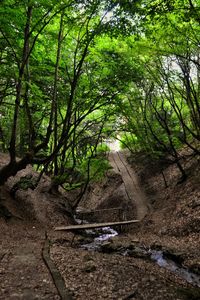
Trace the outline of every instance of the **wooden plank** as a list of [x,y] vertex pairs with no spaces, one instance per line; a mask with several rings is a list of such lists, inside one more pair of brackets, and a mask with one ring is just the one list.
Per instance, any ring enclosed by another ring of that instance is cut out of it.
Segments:
[[55,231],[66,231],[86,229],[98,228],[114,226],[121,225],[126,225],[141,222],[138,220],[130,220],[128,221],[113,222],[101,223],[84,224],[76,225],[63,226],[57,227],[56,226]]

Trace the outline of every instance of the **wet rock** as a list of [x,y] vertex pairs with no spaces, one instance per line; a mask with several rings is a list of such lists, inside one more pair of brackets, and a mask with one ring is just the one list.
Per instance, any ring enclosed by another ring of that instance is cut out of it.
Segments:
[[176,263],[180,265],[182,265],[182,264],[184,260],[184,253],[173,249],[163,249],[163,257],[174,261]]
[[170,249],[163,246],[159,244],[153,243],[150,247],[151,250],[162,251],[164,259],[165,258],[171,260],[180,265],[182,264],[184,260],[184,256],[185,254],[181,251],[179,251],[175,249]]
[[149,258],[149,253],[143,249],[139,247],[134,247],[134,248],[128,251],[128,255],[132,257],[145,259],[148,258]]
[[163,246],[159,244],[158,244],[155,242],[153,242],[150,246],[151,249],[154,250],[158,250],[159,251],[163,249]]
[[200,275],[200,262],[199,262],[192,264],[189,268],[191,272],[196,273],[194,274]]
[[131,250],[135,248],[139,243],[139,239],[136,238],[131,240],[127,239],[128,238],[124,239],[118,236],[116,236],[108,240],[114,245],[111,247],[118,249],[118,250],[121,249],[121,250],[124,249]]
[[118,246],[115,244],[111,242],[106,241],[102,243],[101,247],[101,251],[105,253],[111,253],[117,251],[118,251]]

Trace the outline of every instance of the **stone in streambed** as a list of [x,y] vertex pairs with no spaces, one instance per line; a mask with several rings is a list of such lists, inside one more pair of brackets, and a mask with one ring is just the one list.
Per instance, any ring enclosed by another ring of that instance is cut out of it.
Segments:
[[190,271],[198,275],[200,275],[200,262],[195,262],[197,263],[193,263],[189,268]]
[[178,264],[181,265],[182,265],[182,264],[184,261],[184,254],[183,252],[172,249],[163,249],[163,257],[173,261]]
[[128,251],[128,255],[135,258],[140,258],[144,259],[149,258],[149,253],[148,253],[143,249],[139,247],[135,246],[134,248]]
[[154,243],[150,246],[151,250],[162,251],[164,259],[165,258],[174,261],[176,263],[181,265],[183,263],[184,259],[185,253],[176,249],[167,248],[167,247]]
[[101,251],[104,253],[111,253],[119,251],[121,248],[122,247],[112,242],[106,241],[102,243],[101,246]]
[[101,251],[104,253],[111,253],[115,252],[122,253],[122,254],[132,256],[132,257],[143,258],[149,257],[149,254],[143,248],[139,246],[139,240],[133,240],[129,241],[126,239],[113,238],[106,241],[101,245]]

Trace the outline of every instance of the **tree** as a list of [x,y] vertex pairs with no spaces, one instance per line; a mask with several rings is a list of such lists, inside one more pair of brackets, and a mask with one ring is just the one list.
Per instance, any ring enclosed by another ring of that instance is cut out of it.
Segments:
[[[140,27],[143,32],[141,36],[135,35],[127,40],[129,47],[129,54],[140,67],[142,77],[133,78],[129,90],[123,98],[123,102],[118,103],[120,112],[124,113],[120,128],[126,133],[131,133],[131,135],[124,136],[124,142],[129,144],[130,148],[130,141],[134,150],[144,150],[152,155],[164,155],[167,153],[177,165],[185,179],[185,172],[180,164],[181,158],[177,152],[185,143],[192,151],[192,155],[199,155],[199,75],[199,51],[198,42],[199,30],[198,9],[197,2],[186,1],[182,2],[178,1],[146,1],[142,1],[143,5],[140,6],[141,18]],[[127,6],[127,10],[131,17],[132,12],[131,8]],[[192,9],[193,14],[190,14]]]
[[153,155],[170,155],[184,176],[178,151],[185,143],[192,150],[192,154],[199,155],[200,117],[199,100],[200,86],[199,63],[199,11],[197,0],[171,1],[98,1],[45,1],[36,2],[29,0],[22,3],[12,0],[3,2],[0,9],[1,17],[0,37],[1,41],[0,56],[2,67],[0,73],[0,134],[2,150],[10,152],[10,162],[0,170],[0,185],[30,162],[52,175],[52,189],[56,190],[58,183],[66,179],[66,170],[73,173],[79,172],[78,167],[80,159],[90,166],[97,151],[98,143],[110,135],[115,136],[119,133],[124,134],[123,142],[136,151],[142,150]]
[[[7,53],[11,54],[14,71],[10,76],[9,84],[2,79],[2,102],[4,113],[7,109],[10,113],[9,105],[14,107],[13,118],[9,119],[12,129],[11,135],[7,134],[5,148],[7,144],[10,155],[10,163],[0,170],[0,184],[4,183],[10,175],[14,175],[29,163],[44,165],[45,169],[51,164],[54,170],[54,175],[58,174],[58,168],[63,169],[63,161],[59,157],[64,158],[69,151],[76,149],[73,145],[79,137],[81,125],[90,114],[111,102],[116,92],[109,88],[105,89],[101,86],[96,90],[96,95],[92,89],[96,80],[91,78],[91,66],[95,64],[90,62],[88,58],[96,38],[103,33],[109,21],[105,20],[107,5],[94,1],[90,5],[73,1],[69,1],[65,3],[52,1],[46,5],[43,1],[34,4],[31,0],[24,5],[14,1],[2,7],[2,12],[6,11],[13,23],[13,31],[9,32],[7,20],[2,17],[3,25],[1,31],[3,41],[7,46],[2,56],[3,61]],[[17,153],[23,157],[19,160],[15,160]],[[57,39],[57,47],[53,46],[55,38]],[[19,148],[18,144],[23,142],[24,146]],[[7,93],[8,89],[12,89],[12,94]],[[17,44],[14,37],[17,31]],[[10,64],[6,58],[5,65]],[[18,17],[14,16],[14,10]],[[11,85],[11,81],[16,83]]]

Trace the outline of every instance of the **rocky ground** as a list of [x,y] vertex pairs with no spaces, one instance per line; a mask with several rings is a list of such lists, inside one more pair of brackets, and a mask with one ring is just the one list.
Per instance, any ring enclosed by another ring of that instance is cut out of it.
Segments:
[[[145,248],[160,249],[173,255],[178,262],[188,267],[194,272],[200,274],[200,263],[199,259],[200,247],[200,239],[199,235],[200,223],[200,177],[199,164],[196,159],[185,162],[189,175],[188,180],[178,185],[179,175],[177,169],[173,166],[163,167],[168,186],[166,188],[157,163],[142,159],[143,163],[138,165],[138,158],[131,160],[132,167],[136,170],[151,206],[151,210],[140,225],[131,226],[118,236],[109,241],[103,252],[88,251],[81,248],[81,244],[87,242],[89,237],[65,232],[55,232],[52,228],[56,225],[68,224],[70,220],[67,214],[68,208],[66,204],[69,195],[52,195],[48,193],[48,180],[44,178],[37,190],[17,191],[14,200],[8,192],[18,179],[13,177],[5,187],[1,188],[0,199],[1,210],[0,223],[0,299],[61,299],[58,290],[43,257],[43,251],[46,239],[50,240],[50,258],[64,279],[67,291],[72,299],[156,299],[189,299],[200,299],[199,289],[170,271],[160,267],[140,252],[136,251],[140,245]],[[113,200],[118,204],[124,201],[124,193],[121,186],[117,192],[122,183],[120,176],[110,173],[108,178],[98,186],[92,187],[87,195],[94,194],[89,201],[84,200],[81,205],[88,209],[92,207],[101,207],[99,200],[103,191],[103,208],[114,207]],[[131,256],[126,256],[117,249],[128,247],[132,249]],[[6,158],[1,156],[0,165]],[[110,219],[109,215],[104,217]],[[4,210],[7,209],[7,216]]]

